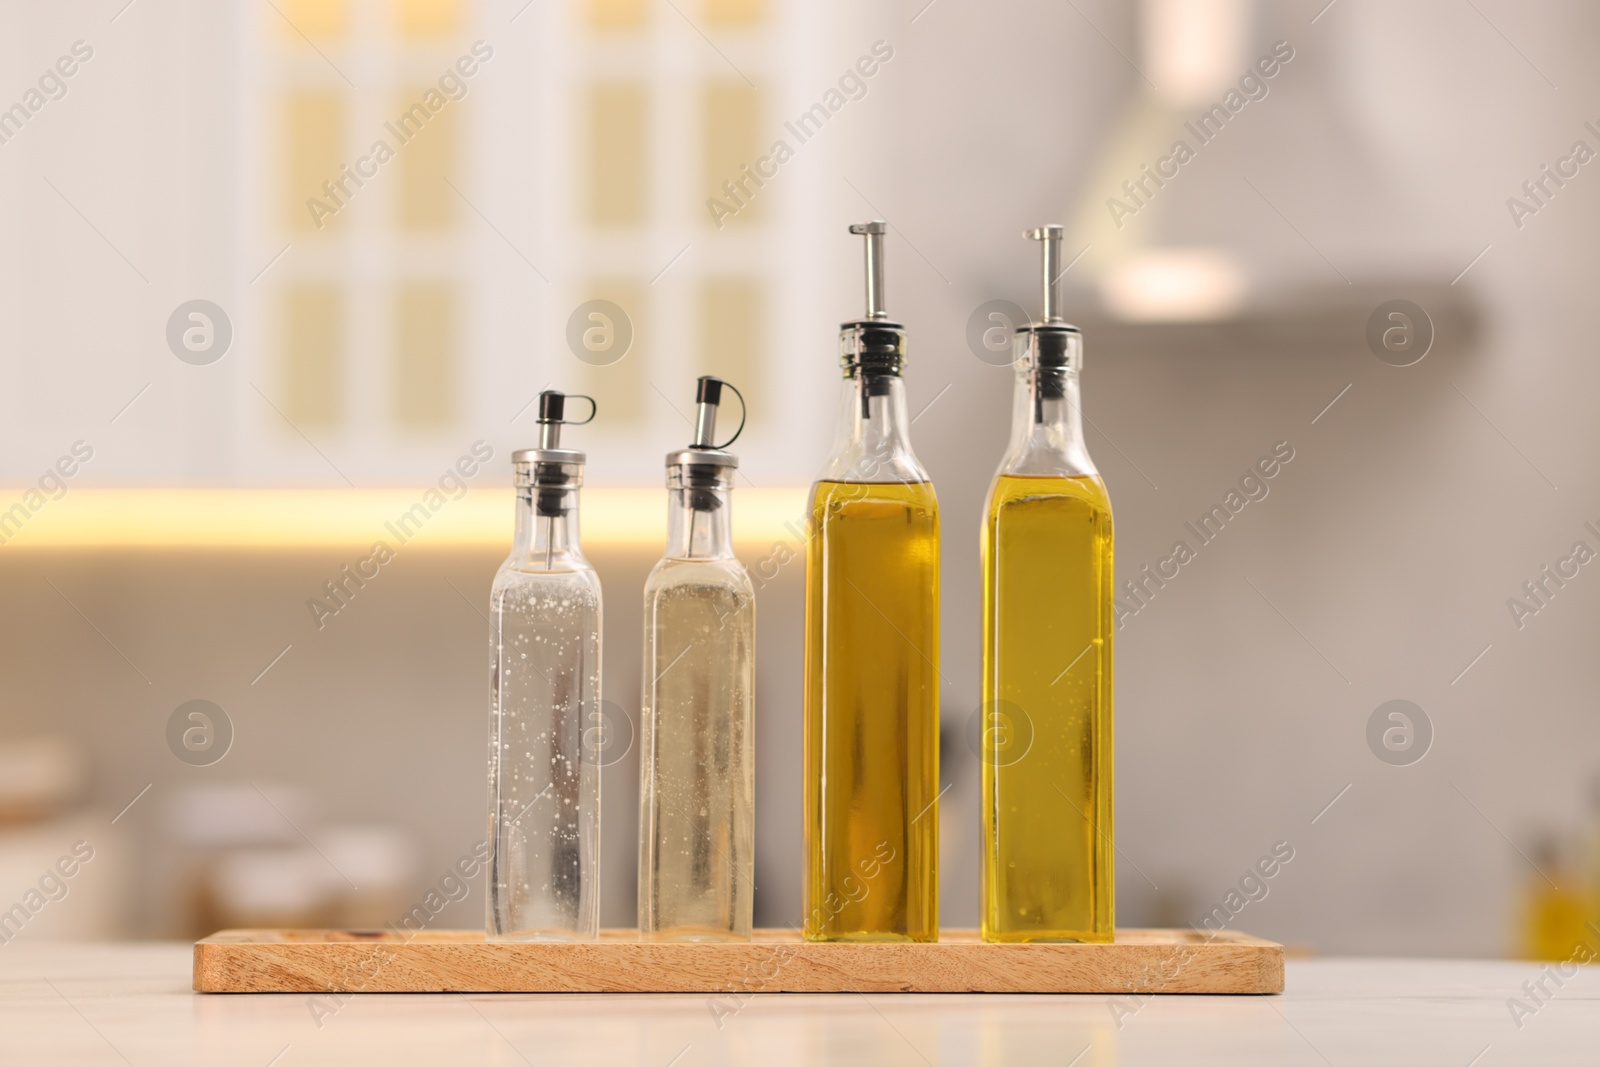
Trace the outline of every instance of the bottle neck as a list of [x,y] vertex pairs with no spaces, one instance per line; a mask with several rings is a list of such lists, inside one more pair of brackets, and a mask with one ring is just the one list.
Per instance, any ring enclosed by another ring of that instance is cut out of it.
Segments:
[[912,451],[903,380],[898,374],[857,370],[844,378],[838,428],[832,454],[823,474],[824,480],[849,482],[921,482],[929,479]]
[[579,540],[578,489],[560,488],[518,486],[513,555],[527,569],[537,571],[561,571],[574,569],[574,565],[584,563]]
[[1013,398],[1013,419],[1011,441],[1001,473],[1046,476],[1071,476],[1094,475],[1097,471],[1087,449],[1083,434],[1079,374],[1075,366],[1038,366],[1032,358],[1019,359]]
[[682,560],[727,559],[734,556],[731,526],[731,491],[727,488],[692,488],[670,487],[668,493],[668,534],[665,558]]

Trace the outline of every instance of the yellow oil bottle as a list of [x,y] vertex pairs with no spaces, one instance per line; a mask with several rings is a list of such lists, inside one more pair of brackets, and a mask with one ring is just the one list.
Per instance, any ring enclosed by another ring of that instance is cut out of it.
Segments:
[[840,433],[822,477],[813,488],[807,558],[804,720],[804,936],[809,940],[937,941],[939,672],[938,631],[939,519],[934,489],[910,448],[903,382],[904,331],[883,312],[882,222],[851,227],[867,237],[868,316],[841,327],[845,376]]
[[1079,400],[1082,336],[1060,319],[1058,290],[1061,227],[1049,226],[1029,233],[1044,244],[1044,323],[1020,327],[1012,441],[990,493],[982,534],[984,590],[982,668],[982,817],[981,932],[988,941],[1111,941],[1114,930],[1112,643],[1113,633],[1113,525],[1107,492],[1084,446]]

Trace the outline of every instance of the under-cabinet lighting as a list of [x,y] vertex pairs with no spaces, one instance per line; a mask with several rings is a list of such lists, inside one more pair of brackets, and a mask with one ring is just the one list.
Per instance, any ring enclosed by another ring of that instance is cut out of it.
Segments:
[[[514,502],[511,489],[474,488],[455,500],[429,489],[316,489],[248,488],[202,489],[82,487],[53,500],[29,489],[0,490],[0,553],[31,548],[179,547],[184,548],[281,548],[410,543],[438,547],[507,547],[511,544]],[[667,503],[664,488],[620,488],[593,486],[583,489],[580,508],[581,537],[588,546],[657,546],[665,544]],[[733,493],[734,539],[763,546],[782,540],[799,552],[804,539],[808,490],[802,487],[762,488],[739,487]]]

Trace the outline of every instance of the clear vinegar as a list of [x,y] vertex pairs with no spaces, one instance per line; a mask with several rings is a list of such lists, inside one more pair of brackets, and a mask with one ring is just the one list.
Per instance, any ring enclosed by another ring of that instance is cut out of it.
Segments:
[[521,939],[593,938],[598,932],[599,767],[591,752],[586,759],[586,731],[600,727],[600,597],[592,571],[503,574],[491,599],[492,698],[490,788],[495,838],[490,872],[491,926],[497,936]]
[[804,809],[808,866],[804,898],[805,936],[811,940],[937,940],[939,525],[932,483],[860,483],[824,481],[814,486],[807,567]]
[[640,923],[642,935],[651,940],[748,940],[752,926],[754,765],[752,722],[754,687],[754,593],[743,567],[731,560],[664,560],[652,574],[646,587],[645,678],[641,736],[642,782],[640,856]]

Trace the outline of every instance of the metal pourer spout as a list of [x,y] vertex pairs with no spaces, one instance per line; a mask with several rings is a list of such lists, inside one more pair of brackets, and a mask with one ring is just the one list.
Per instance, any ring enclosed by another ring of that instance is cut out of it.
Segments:
[[[713,511],[722,506],[719,492],[731,486],[738,459],[726,450],[741,434],[745,424],[744,400],[736,387],[715,376],[702,376],[697,381],[694,439],[687,448],[669,453],[666,458],[669,488],[688,490],[687,502],[692,512]],[[727,441],[715,444],[717,418],[724,388],[731,391],[741,400],[741,415],[739,427]]]
[[888,224],[880,219],[849,226],[850,233],[865,237],[866,312],[863,318],[841,325],[841,351],[846,377],[859,380],[862,418],[870,417],[870,398],[890,395],[892,379],[901,375],[904,359],[904,328],[898,323],[890,321],[886,308],[884,235]]
[[884,236],[887,230],[887,223],[881,220],[874,220],[860,224],[853,224],[849,227],[850,233],[865,236],[866,320],[886,320],[888,315],[886,310],[884,252]]
[[539,394],[537,423],[539,427],[539,450],[551,450],[560,448],[560,432],[563,418],[566,394],[553,390],[545,390]]
[[1034,396],[1034,417],[1036,422],[1046,422],[1043,402],[1066,399],[1067,375],[1075,373],[1081,362],[1081,336],[1075,327],[1067,324],[1062,314],[1061,277],[1064,272],[1061,255],[1064,227],[1051,224],[1024,231],[1023,237],[1040,242],[1041,256],[1042,322],[1028,324],[1018,328],[1019,353],[1029,374]]
[[701,376],[697,383],[695,434],[690,448],[700,449],[714,448],[715,425],[724,381],[712,376]]
[[1042,302],[1043,323],[1048,324],[1064,324],[1065,320],[1061,314],[1060,282],[1063,271],[1061,265],[1061,250],[1064,228],[1060,225],[1051,224],[1025,231],[1024,237],[1041,242]]

